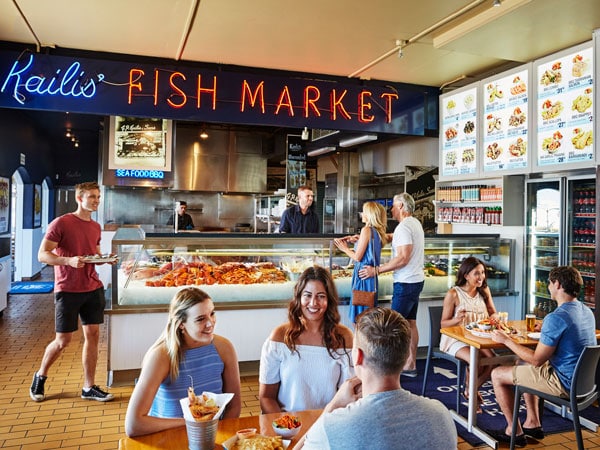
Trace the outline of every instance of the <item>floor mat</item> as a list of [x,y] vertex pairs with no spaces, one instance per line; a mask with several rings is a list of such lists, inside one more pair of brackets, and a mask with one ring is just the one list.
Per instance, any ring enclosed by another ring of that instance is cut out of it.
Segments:
[[[447,361],[435,359],[434,367],[428,378],[426,396],[432,398],[440,400],[448,409],[455,409],[456,403],[456,384],[455,365]],[[480,392],[484,400],[483,412],[477,416],[477,424],[480,429],[500,429],[506,427],[506,421],[496,401],[493,388],[489,381],[482,386]],[[544,430],[546,434],[560,433],[573,430],[572,422],[561,417],[545,408],[542,420]],[[416,394],[421,395],[425,359],[419,359],[417,363],[418,376],[415,378],[401,377],[402,387]],[[472,445],[476,446],[483,443],[480,439],[467,431],[461,426],[457,425],[458,434]],[[600,422],[600,407],[591,406],[581,412],[581,416],[588,418],[596,423]],[[467,416],[467,403],[463,397],[460,409],[461,415]],[[525,417],[525,407],[522,400],[520,411],[521,420]],[[528,438],[532,444],[533,439]]]
[[51,292],[54,288],[54,282],[34,282],[28,281],[26,282],[13,282],[10,289],[9,294],[28,294],[43,293],[47,293]]

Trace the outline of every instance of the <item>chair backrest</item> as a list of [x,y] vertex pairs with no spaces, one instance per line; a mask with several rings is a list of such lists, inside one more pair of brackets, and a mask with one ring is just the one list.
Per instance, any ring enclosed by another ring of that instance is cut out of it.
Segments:
[[440,328],[443,306],[429,306],[430,330],[430,345],[433,347],[439,347],[441,336]]
[[574,395],[577,397],[584,397],[596,391],[596,371],[600,357],[600,345],[598,345],[585,347],[579,358],[574,371],[571,390],[571,396]]

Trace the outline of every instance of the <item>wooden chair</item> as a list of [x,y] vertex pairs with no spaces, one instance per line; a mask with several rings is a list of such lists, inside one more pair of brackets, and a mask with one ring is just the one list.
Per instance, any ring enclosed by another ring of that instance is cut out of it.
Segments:
[[457,377],[456,412],[459,412],[462,382],[466,362],[459,359],[440,350],[439,347],[441,336],[440,327],[443,306],[429,306],[430,329],[429,344],[423,381],[422,390],[422,396],[425,396],[428,375],[430,370],[430,363],[433,358],[441,358],[453,362],[456,366]]
[[526,393],[538,396],[540,400],[540,416],[542,413],[545,399],[554,404],[559,405],[564,409],[569,408],[574,426],[577,442],[577,448],[580,450],[584,449],[579,412],[594,403],[598,397],[597,386],[595,381],[596,375],[596,371],[600,357],[600,345],[585,347],[577,362],[574,372],[568,400],[563,398],[545,393],[532,388],[519,385],[515,385],[515,398],[511,437],[510,450],[514,449],[521,394]]

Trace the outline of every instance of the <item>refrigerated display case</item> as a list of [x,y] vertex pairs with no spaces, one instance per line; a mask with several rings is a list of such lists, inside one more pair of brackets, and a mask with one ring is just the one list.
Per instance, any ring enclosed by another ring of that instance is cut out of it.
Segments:
[[596,181],[593,175],[559,177],[552,179],[531,180],[527,182],[526,253],[525,278],[526,287],[523,291],[528,295],[525,303],[528,312],[532,312],[542,318],[556,307],[556,302],[551,299],[548,290],[548,276],[552,268],[562,265],[572,265],[580,271],[584,282],[579,299],[595,309],[595,221]]

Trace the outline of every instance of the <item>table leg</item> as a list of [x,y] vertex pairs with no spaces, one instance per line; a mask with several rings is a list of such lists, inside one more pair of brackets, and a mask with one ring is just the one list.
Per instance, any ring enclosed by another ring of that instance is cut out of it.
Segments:
[[479,358],[479,350],[474,346],[470,346],[469,382],[468,417],[468,431],[472,433],[472,428],[476,425],[477,419],[477,400],[478,402],[477,393],[478,376]]

